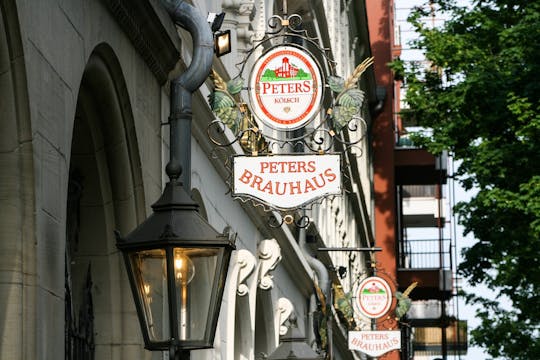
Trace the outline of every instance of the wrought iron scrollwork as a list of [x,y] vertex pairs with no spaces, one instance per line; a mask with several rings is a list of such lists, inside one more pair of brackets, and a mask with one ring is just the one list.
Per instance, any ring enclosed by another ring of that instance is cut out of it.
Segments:
[[[368,58],[356,67],[351,75],[345,79],[336,75],[336,62],[330,57],[330,49],[322,47],[318,38],[310,37],[299,14],[287,14],[287,1],[283,1],[283,15],[272,15],[267,22],[267,29],[261,37],[254,40],[253,45],[245,54],[243,59],[237,64],[238,74],[227,82],[214,70],[211,75],[214,85],[214,90],[209,96],[209,103],[217,118],[208,125],[207,132],[209,138],[217,148],[227,148],[239,145],[244,153],[251,156],[292,153],[317,154],[321,155],[338,151],[345,153],[355,148],[357,156],[361,155],[360,143],[365,140],[367,125],[361,115],[365,112],[364,93],[358,87],[360,77],[373,62],[373,58]],[[326,71],[323,81],[323,91],[331,95],[332,101],[322,115],[314,116],[299,129],[293,130],[283,128],[271,129],[260,123],[252,108],[242,97],[250,89],[243,79],[249,77],[246,70],[252,56],[271,51],[282,44],[304,49],[311,54],[316,53],[313,61]],[[262,204],[248,197],[238,196],[234,198],[246,202],[251,201],[254,206],[262,206],[264,210],[281,212],[281,218],[269,215],[268,226],[278,227],[284,224],[295,224],[300,227],[306,227],[310,219],[299,219],[283,210],[267,204]],[[213,151],[214,155],[224,155],[228,152]],[[232,189],[232,174],[228,182]],[[230,167],[233,161],[224,160]],[[324,66],[320,66],[321,61],[325,62]]]
[[297,228],[307,228],[310,222],[310,218],[305,215],[300,215],[297,213],[288,213],[286,212],[277,217],[276,213],[271,213],[268,217],[267,222],[269,227],[276,228],[280,227],[285,224],[290,225],[294,224]]

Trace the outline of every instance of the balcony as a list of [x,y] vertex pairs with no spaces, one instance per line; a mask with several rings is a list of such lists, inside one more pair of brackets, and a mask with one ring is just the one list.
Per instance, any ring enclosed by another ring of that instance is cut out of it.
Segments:
[[395,172],[395,177],[396,185],[420,185],[439,184],[446,183],[447,169],[447,157],[445,153],[439,156],[435,156],[431,154],[426,150],[412,146],[405,146],[401,145],[394,148]]
[[401,200],[400,205],[400,212],[402,215],[402,227],[407,228],[444,227],[446,211],[448,207],[447,200],[443,197],[441,185],[437,184],[435,185],[404,185],[398,186],[399,196]]
[[437,327],[417,328],[415,329],[414,334],[413,347],[415,356],[437,356],[442,354],[443,336],[445,337],[445,342],[447,355],[465,355],[467,352],[467,322],[462,320],[450,319],[450,322],[448,326],[444,328]]
[[397,277],[400,291],[404,291],[412,282],[418,282],[417,286],[413,291],[410,296],[412,300],[427,300],[431,299],[442,300],[447,300],[451,298],[453,287],[451,264],[450,239],[422,239],[410,240],[406,239],[400,243]]
[[440,200],[434,197],[404,197],[402,200],[403,227],[407,228],[440,227],[445,225],[445,212],[446,206],[439,203],[445,199]]

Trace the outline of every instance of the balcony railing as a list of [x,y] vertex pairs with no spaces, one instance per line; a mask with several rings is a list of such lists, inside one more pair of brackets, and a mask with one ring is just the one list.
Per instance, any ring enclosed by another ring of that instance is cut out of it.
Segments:
[[400,245],[399,268],[414,269],[428,269],[426,268],[448,270],[452,269],[451,243],[450,239],[407,239],[402,241]]

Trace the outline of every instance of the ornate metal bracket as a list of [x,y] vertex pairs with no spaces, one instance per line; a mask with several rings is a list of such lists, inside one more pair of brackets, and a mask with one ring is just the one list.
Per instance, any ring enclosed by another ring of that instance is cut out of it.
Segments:
[[[232,161],[230,161],[230,151],[217,150],[239,145],[244,153],[251,156],[292,153],[317,154],[325,154],[338,151],[345,152],[355,147],[357,155],[362,153],[359,145],[365,138],[367,131],[367,124],[363,117],[368,111],[363,92],[358,85],[362,75],[373,63],[373,58],[367,58],[355,68],[352,74],[346,78],[339,77],[336,73],[336,62],[330,57],[330,50],[321,46],[318,38],[310,36],[304,25],[302,17],[298,14],[288,14],[287,1],[283,0],[283,15],[273,15],[268,19],[265,32],[258,38],[254,39],[252,46],[237,65],[238,74],[227,81],[216,71],[212,71],[210,76],[214,84],[214,91],[209,94],[209,103],[217,119],[208,124],[207,136],[216,146],[213,155],[225,163],[230,172],[229,183],[232,190]],[[330,94],[331,102],[321,112],[319,116],[315,116],[298,129],[294,130],[287,128],[269,129],[255,116],[250,103],[245,100],[251,85],[246,85],[247,68],[251,58],[283,45],[302,48],[307,52],[315,55],[314,60],[325,72],[322,81],[322,93]],[[241,195],[234,198],[245,202],[250,201],[255,206],[262,206],[265,212],[282,212],[280,217],[270,214],[267,221],[270,227],[294,224],[300,228],[309,225],[309,218],[286,211]],[[320,62],[324,62],[324,66],[320,66]]]

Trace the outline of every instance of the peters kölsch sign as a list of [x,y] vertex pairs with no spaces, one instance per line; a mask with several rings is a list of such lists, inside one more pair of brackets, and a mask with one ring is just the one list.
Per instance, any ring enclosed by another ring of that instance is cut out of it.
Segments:
[[323,83],[320,69],[310,54],[303,50],[292,46],[280,46],[269,51],[257,60],[251,72],[250,79],[250,93],[251,107],[254,115],[266,125],[276,129],[285,130],[292,130],[302,127],[317,115],[320,109]]

